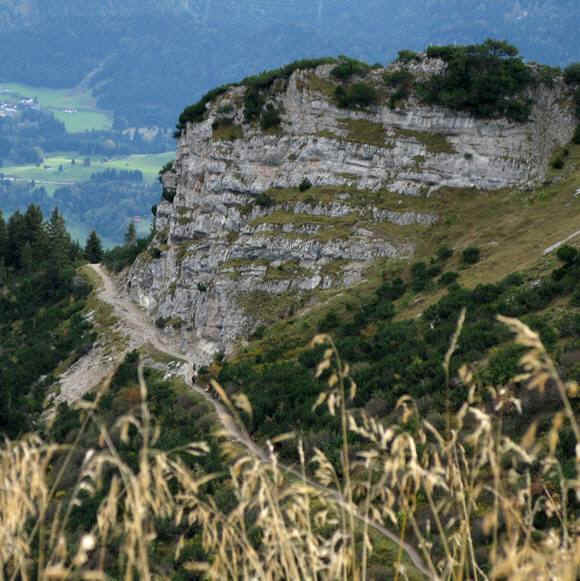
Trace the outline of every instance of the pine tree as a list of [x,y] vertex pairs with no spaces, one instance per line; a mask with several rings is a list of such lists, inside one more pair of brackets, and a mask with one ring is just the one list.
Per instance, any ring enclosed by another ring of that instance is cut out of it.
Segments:
[[125,234],[124,238],[126,246],[134,246],[137,242],[137,233],[135,225],[133,221],[131,221]]
[[87,240],[85,248],[85,256],[89,262],[94,263],[100,263],[103,257],[103,252],[102,245],[100,239],[94,229],[90,234]]
[[49,255],[50,261],[55,269],[60,271],[71,264],[70,255],[72,242],[70,236],[67,232],[64,219],[56,207],[52,213],[49,221],[46,226],[46,230],[48,239]]
[[0,210],[0,261],[5,261],[6,257],[7,249],[7,227],[4,218],[2,210]]

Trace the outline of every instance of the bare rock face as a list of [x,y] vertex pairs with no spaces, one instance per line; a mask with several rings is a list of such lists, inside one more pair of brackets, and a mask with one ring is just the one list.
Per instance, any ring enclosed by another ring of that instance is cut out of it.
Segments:
[[[530,95],[535,105],[528,123],[477,119],[464,113],[422,105],[411,97],[404,108],[391,109],[386,103],[355,111],[338,108],[332,100],[331,66],[323,65],[312,71],[296,71],[287,82],[277,83],[268,91],[267,102],[281,114],[281,125],[265,130],[244,120],[243,104],[246,87],[232,87],[208,106],[207,120],[189,125],[179,140],[174,168],[164,174],[164,186],[174,200],[158,204],[155,238],[148,252],[137,260],[128,277],[131,295],[167,330],[181,339],[198,364],[206,363],[218,351],[230,352],[238,341],[260,325],[288,315],[313,301],[321,290],[353,284],[365,277],[365,271],[377,260],[412,258],[418,234],[445,217],[420,209],[420,203],[448,188],[483,190],[532,186],[543,179],[553,149],[570,141],[575,123],[572,109],[558,80],[552,89],[539,84]],[[440,61],[424,64],[418,74],[431,74],[442,66]],[[384,69],[369,72],[369,81],[381,86]]]

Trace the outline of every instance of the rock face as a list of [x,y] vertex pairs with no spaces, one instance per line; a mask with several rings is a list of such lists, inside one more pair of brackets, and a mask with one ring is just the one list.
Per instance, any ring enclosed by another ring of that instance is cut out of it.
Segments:
[[[554,148],[570,141],[575,123],[572,108],[566,99],[564,86],[557,81],[551,89],[539,84],[530,95],[534,103],[530,122],[519,124],[502,119],[484,120],[441,108],[423,106],[412,97],[403,108],[392,109],[386,103],[357,111],[338,108],[332,101],[334,86],[328,64],[313,71],[295,71],[288,81],[274,83],[265,99],[280,115],[282,124],[266,130],[244,120],[243,102],[247,87],[233,87],[208,105],[207,120],[189,126],[179,139],[174,169],[163,174],[164,186],[172,202],[162,201],[157,208],[155,237],[148,253],[140,257],[128,275],[131,295],[169,332],[180,337],[199,363],[206,363],[216,352],[232,350],[236,341],[252,332],[259,324],[290,314],[314,299],[319,290],[353,284],[365,276],[365,270],[377,260],[412,258],[418,235],[442,218],[429,210],[428,200],[454,188],[481,190],[531,186],[542,180]],[[371,70],[366,80],[384,91],[383,70]],[[442,62],[424,62],[418,74],[433,74]]]

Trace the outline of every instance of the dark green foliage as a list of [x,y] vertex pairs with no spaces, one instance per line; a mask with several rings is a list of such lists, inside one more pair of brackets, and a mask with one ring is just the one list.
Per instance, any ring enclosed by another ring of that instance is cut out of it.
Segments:
[[447,260],[453,256],[453,250],[447,246],[442,246],[437,249],[436,255],[438,260],[443,262]]
[[268,208],[273,206],[275,202],[273,198],[269,195],[265,193],[260,193],[255,197],[255,201],[256,205],[257,205],[264,208]]
[[[336,59],[322,58],[320,59],[310,59],[298,60],[283,67],[245,78],[240,84],[248,88],[244,100],[244,115],[246,122],[251,122],[259,119],[265,102],[264,91],[270,88],[277,79],[285,80],[289,79],[293,72],[300,69],[305,70],[312,69],[324,64],[336,62]],[[227,84],[219,87],[207,93],[196,103],[185,108],[180,115],[174,136],[179,137],[183,134],[188,123],[198,123],[205,119],[208,104],[224,93],[230,88],[237,84]],[[274,116],[270,113],[266,121],[266,125],[274,120]],[[279,123],[275,122],[270,128]]]
[[559,170],[564,168],[565,163],[564,159],[562,155],[556,155],[550,164],[553,169]]
[[30,206],[25,214],[13,213],[7,225],[0,213],[0,331],[2,356],[0,356],[0,433],[13,437],[30,430],[42,409],[47,390],[54,380],[50,375],[64,359],[68,359],[71,363],[87,351],[94,340],[90,325],[81,314],[89,288],[88,284],[74,274],[74,268],[81,259],[78,245],[72,242],[59,213],[55,211],[48,222],[44,221],[42,214],[37,206]]
[[87,260],[92,263],[98,263],[102,261],[104,255],[102,247],[101,241],[94,229],[90,234],[87,240],[85,247],[84,253]]
[[404,70],[398,70],[400,71],[389,72],[385,73],[383,78],[387,86],[395,90],[389,99],[389,105],[391,108],[395,108],[399,102],[407,99],[410,95],[415,81],[415,77],[411,72]]
[[91,174],[90,179],[93,182],[98,182],[100,183],[113,181],[143,183],[143,173],[139,170],[118,170],[109,168],[102,171]]
[[321,332],[328,332],[337,327],[340,323],[340,319],[335,311],[332,310],[327,313],[323,319],[321,319],[318,325],[318,330]]
[[177,189],[164,187],[162,191],[162,198],[166,201],[172,204],[176,194],[176,190]]
[[576,127],[572,140],[573,143],[579,145],[580,145],[580,125],[579,123]]
[[518,55],[516,48],[504,42],[489,39],[482,44],[462,46],[433,46],[428,48],[427,53],[429,57],[443,59],[447,65],[445,72],[434,76],[420,87],[420,94],[427,103],[441,105],[453,109],[464,110],[480,117],[493,117],[504,116],[513,121],[522,122],[528,119],[532,104],[521,94],[532,81],[532,73]]
[[208,92],[196,103],[186,107],[180,115],[176,127],[175,136],[180,137],[186,129],[188,123],[197,123],[204,120],[208,104],[216,98],[226,92],[232,85],[223,85]]
[[385,282],[377,289],[376,293],[379,298],[388,300],[393,301],[398,299],[403,296],[406,290],[407,286],[405,282],[399,277],[398,277],[391,281]]
[[396,61],[404,63],[409,63],[413,61],[416,61],[420,59],[420,57],[418,53],[412,50],[405,49],[399,51]]
[[339,80],[344,81],[348,80],[353,76],[365,76],[371,68],[367,63],[344,57],[341,57],[341,62],[330,71],[331,76]]
[[427,266],[425,262],[419,262],[413,264],[411,268],[411,272],[412,278],[411,287],[414,292],[420,292],[426,289],[429,282],[429,277],[427,271]]
[[569,65],[564,69],[564,79],[566,83],[571,84],[575,84],[580,83],[580,62],[576,62]]
[[[505,381],[517,371],[518,348],[503,348],[510,339],[510,332],[496,320],[496,314],[521,317],[540,333],[549,348],[555,348],[555,331],[547,319],[532,315],[546,308],[557,297],[573,296],[580,281],[580,261],[575,260],[562,266],[565,270],[558,282],[546,277],[534,285],[526,284],[521,274],[513,273],[496,285],[480,285],[471,291],[455,283],[449,285],[447,295],[425,310],[422,317],[407,321],[394,320],[395,309],[392,303],[404,294],[407,284],[400,278],[385,281],[373,294],[360,300],[360,305],[339,314],[337,310],[328,311],[318,324],[319,330],[331,333],[343,360],[349,363],[358,388],[354,405],[371,411],[376,404],[382,410],[392,410],[401,394],[409,394],[416,399],[422,414],[442,408],[444,379],[442,364],[461,309],[466,306],[468,314],[452,365],[452,375],[464,363],[479,361],[486,357],[490,348],[495,347],[489,372],[482,380]],[[312,379],[313,371],[322,358],[324,346],[303,351],[295,361],[283,361],[284,353],[292,353],[303,345],[295,345],[292,339],[280,340],[268,334],[268,341],[260,343],[260,352],[257,356],[234,363],[225,362],[219,379],[234,390],[241,389],[247,394],[259,419],[251,423],[256,435],[268,437],[276,433],[276,428],[298,430],[308,447],[315,445],[331,454],[337,447],[337,430],[332,418],[322,411],[313,417],[310,407],[321,387]],[[580,336],[580,317],[567,315],[560,325],[560,335]],[[410,285],[416,279],[429,284],[427,263],[419,262],[412,265]],[[457,389],[452,396],[452,404],[459,406],[464,401],[465,389]],[[455,278],[455,273],[445,273],[440,279]],[[283,455],[293,454],[285,449]]]
[[274,82],[279,79],[284,80],[288,80],[293,73],[297,70],[312,70],[323,64],[331,64],[337,62],[335,58],[320,58],[318,59],[304,59],[295,61],[278,69],[266,71],[258,75],[247,77],[243,80],[241,84],[250,88],[263,89],[270,88]]
[[125,244],[121,246],[117,246],[112,249],[105,252],[103,260],[108,269],[115,272],[119,272],[133,263],[139,254],[146,251],[148,244],[152,241],[153,230],[147,238],[134,238],[129,229],[126,234]]
[[456,272],[450,271],[449,272],[445,272],[440,278],[439,280],[440,284],[444,286],[448,286],[454,283],[455,283],[459,276],[460,275]]
[[300,192],[304,192],[311,188],[312,187],[312,183],[310,181],[306,176],[301,182],[299,185],[299,190]]
[[479,248],[472,246],[470,246],[462,251],[462,263],[466,265],[471,265],[479,262],[481,253]]
[[378,99],[378,95],[375,88],[365,83],[360,82],[347,86],[346,88],[341,85],[335,88],[335,97],[339,106],[343,108],[358,109],[363,109],[368,107],[377,103]]
[[579,254],[577,249],[569,245],[561,245],[557,250],[556,254],[559,260],[563,262],[567,265],[571,265],[577,261],[578,261]]
[[277,127],[281,124],[282,118],[281,120],[280,112],[273,104],[269,103],[262,111],[260,118],[260,125],[262,130],[266,130],[271,129]]

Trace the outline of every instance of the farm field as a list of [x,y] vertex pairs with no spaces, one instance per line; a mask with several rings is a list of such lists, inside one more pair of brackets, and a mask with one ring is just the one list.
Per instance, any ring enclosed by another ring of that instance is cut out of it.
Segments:
[[[174,158],[176,154],[172,151],[158,154],[138,154],[117,158],[105,159],[101,156],[88,158],[75,158],[68,154],[64,154],[46,157],[42,165],[25,165],[7,166],[0,169],[5,178],[11,178],[18,181],[34,181],[51,193],[59,187],[90,179],[91,174],[109,169],[124,170],[138,170],[143,173],[144,181],[148,183],[154,182],[157,178],[159,170],[169,161]],[[89,159],[89,164],[84,160]]]
[[16,83],[0,83],[0,101],[17,103],[21,98],[32,98],[37,97],[40,107],[53,113],[64,124],[68,133],[75,133],[93,130],[109,130],[112,126],[112,116],[107,112],[98,109],[94,98],[90,92],[75,88],[67,89],[51,89],[24,85]]

